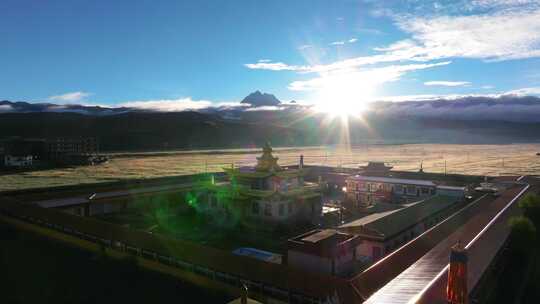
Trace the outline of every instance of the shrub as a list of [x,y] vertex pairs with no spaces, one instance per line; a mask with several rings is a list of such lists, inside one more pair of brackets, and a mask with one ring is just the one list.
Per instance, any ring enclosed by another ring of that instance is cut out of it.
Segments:
[[540,196],[532,193],[525,196],[519,203],[520,208],[523,209],[524,215],[532,221],[536,227],[536,228],[540,229]]
[[534,247],[530,245],[535,242],[536,238],[536,229],[534,225],[531,220],[522,216],[510,218],[509,223],[510,228],[511,228],[509,245],[511,250],[519,254],[528,254]]

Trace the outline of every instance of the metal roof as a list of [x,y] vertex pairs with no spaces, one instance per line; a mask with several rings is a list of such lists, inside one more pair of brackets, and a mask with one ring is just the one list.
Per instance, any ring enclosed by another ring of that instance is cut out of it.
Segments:
[[371,231],[379,233],[381,237],[388,238],[400,233],[409,227],[448,207],[456,202],[456,198],[451,196],[441,195],[435,195],[424,200],[407,205],[403,208],[371,215],[340,226],[340,229],[352,233],[356,230],[360,232],[365,232],[366,228]]
[[436,184],[431,181],[422,180],[408,179],[393,178],[387,177],[364,176],[361,175],[357,175],[349,178],[348,180],[365,181],[385,183],[398,184],[416,185],[425,186],[436,186]]
[[305,237],[301,239],[302,241],[307,242],[316,243],[320,241],[328,238],[331,237],[337,233],[337,231],[329,229],[325,229],[325,230],[320,231]]
[[461,191],[465,191],[466,187],[450,186],[438,185],[437,188],[438,189],[446,190]]

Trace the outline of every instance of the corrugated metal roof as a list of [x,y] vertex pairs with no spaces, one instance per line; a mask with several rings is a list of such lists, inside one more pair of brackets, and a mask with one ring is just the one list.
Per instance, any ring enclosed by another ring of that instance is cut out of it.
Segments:
[[365,228],[378,232],[386,238],[398,234],[409,227],[442,210],[448,207],[452,204],[456,202],[456,198],[451,196],[441,195],[436,195],[421,201],[407,205],[403,208],[372,215],[340,226],[340,229],[354,234],[354,230],[365,231]]
[[431,181],[422,180],[408,179],[393,178],[387,177],[364,176],[361,175],[357,175],[349,178],[350,180],[365,181],[385,183],[400,184],[414,185],[427,186],[436,186],[436,184]]
[[449,186],[448,186],[441,185],[437,186],[437,189],[447,190],[460,191],[465,191],[466,187]]

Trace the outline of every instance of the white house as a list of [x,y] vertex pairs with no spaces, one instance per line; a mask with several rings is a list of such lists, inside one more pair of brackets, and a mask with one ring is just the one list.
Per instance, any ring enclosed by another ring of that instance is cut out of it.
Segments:
[[32,166],[32,163],[33,159],[32,155],[21,156],[5,155],[4,158],[4,165],[7,167],[27,167]]

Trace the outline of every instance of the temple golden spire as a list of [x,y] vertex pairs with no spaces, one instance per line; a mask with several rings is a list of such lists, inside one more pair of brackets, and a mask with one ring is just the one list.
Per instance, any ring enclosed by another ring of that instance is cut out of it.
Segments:
[[277,163],[278,158],[273,156],[272,153],[272,149],[269,142],[266,142],[265,146],[263,148],[263,154],[259,157],[257,157],[257,164],[255,168],[256,171],[281,171],[282,169]]

